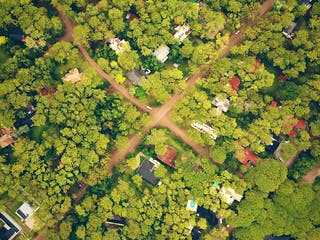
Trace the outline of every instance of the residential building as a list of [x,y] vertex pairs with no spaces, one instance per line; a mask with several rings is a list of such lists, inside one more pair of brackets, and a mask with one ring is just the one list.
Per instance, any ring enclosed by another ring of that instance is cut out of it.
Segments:
[[33,204],[29,202],[24,202],[16,211],[16,215],[23,221],[25,221],[30,217],[32,216],[34,212],[36,212],[39,208],[39,204]]
[[197,200],[189,200],[188,199],[186,208],[188,211],[197,212],[198,206],[197,202],[195,201]]
[[151,158],[145,158],[143,162],[142,162],[137,170],[137,172],[141,175],[143,179],[147,181],[154,186],[157,186],[161,184],[161,180],[153,174],[153,171],[158,167],[160,163]]
[[111,49],[113,49],[116,53],[117,54],[121,53],[125,51],[125,45],[126,41],[124,40],[120,40],[119,38],[115,38],[110,40],[110,45],[109,45]]
[[17,236],[20,232],[22,229],[17,222],[10,217],[7,213],[3,212],[1,212],[0,215],[0,239],[3,240],[11,240]]
[[283,138],[279,136],[273,135],[272,141],[270,145],[266,146],[265,150],[270,153],[272,154],[275,153],[276,149],[278,148],[280,144],[283,140]]
[[192,31],[190,26],[187,24],[183,24],[185,25],[180,26],[182,25],[175,27],[174,31],[175,30],[174,38],[180,41],[182,41],[188,37]]
[[124,227],[126,224],[126,219],[122,217],[121,217],[118,215],[113,215],[115,216],[111,219],[107,219],[107,221],[105,223],[108,228],[108,226],[115,227]]
[[230,101],[227,99],[222,99],[218,96],[217,96],[212,100],[212,104],[216,107],[216,115],[219,116],[220,116],[222,112],[227,112],[230,105]]
[[209,134],[211,137],[212,138],[215,140],[218,136],[212,128],[206,124],[202,124],[196,121],[193,121],[191,125],[191,127],[192,127],[201,132]]
[[237,193],[236,193],[234,189],[230,187],[222,187],[219,192],[221,200],[228,204],[229,205],[231,205],[234,201],[235,200],[239,202],[240,202],[243,196]]
[[175,167],[175,158],[177,154],[177,150],[175,149],[171,146],[167,145],[167,150],[165,154],[161,155],[157,155],[157,158],[163,162],[165,164],[170,167],[176,168]]
[[78,69],[76,68],[71,69],[63,78],[62,77],[63,82],[70,82],[75,83],[80,82],[82,77],[83,73],[79,73]]
[[241,150],[237,151],[236,156],[238,160],[238,161],[247,166],[250,166],[255,165],[259,162],[260,158],[255,155],[254,154],[252,150],[253,149],[246,147],[248,148],[242,148]]
[[164,45],[161,46],[155,50],[153,54],[156,58],[159,61],[163,63],[168,59],[169,51],[170,53],[170,48],[168,46]]
[[297,23],[296,22],[292,22],[290,26],[289,27],[284,29],[282,32],[285,37],[289,39],[293,39],[295,37],[295,33],[297,25]]

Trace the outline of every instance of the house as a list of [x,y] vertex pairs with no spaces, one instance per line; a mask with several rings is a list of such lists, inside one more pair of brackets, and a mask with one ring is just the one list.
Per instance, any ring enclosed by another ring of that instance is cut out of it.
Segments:
[[269,105],[271,107],[278,107],[279,103],[277,101],[273,100],[272,100]]
[[227,99],[222,99],[218,96],[216,96],[212,101],[212,103],[215,107],[216,105],[216,115],[219,116],[220,116],[222,112],[227,112],[230,105],[230,101]]
[[177,150],[171,146],[167,145],[167,150],[165,154],[161,155],[157,155],[157,158],[163,162],[165,164],[170,167],[176,168],[175,167],[175,158],[177,154]]
[[28,218],[32,216],[34,212],[36,212],[39,208],[39,204],[33,204],[29,202],[24,202],[15,212],[18,217],[23,221],[27,220]]
[[211,127],[206,124],[202,124],[196,121],[193,121],[191,125],[191,127],[192,127],[201,132],[209,134],[211,137],[211,138],[215,140],[218,136]]
[[223,201],[229,205],[231,205],[234,201],[235,200],[239,202],[240,202],[243,196],[237,193],[236,193],[234,189],[230,187],[224,188],[226,187],[222,187],[219,193],[222,201]]
[[187,24],[183,24],[185,25],[180,26],[182,25],[175,27],[174,31],[175,30],[174,38],[180,41],[182,41],[188,37],[192,31],[190,26]]
[[113,215],[115,216],[111,219],[107,219],[107,221],[105,223],[107,227],[109,226],[122,227],[126,225],[126,219],[122,217],[121,217],[118,215]]
[[254,154],[252,150],[253,149],[246,147],[248,148],[243,148],[239,151],[236,153],[236,157],[238,160],[238,161],[247,166],[252,166],[252,164],[256,165],[259,162],[260,158],[255,155]]
[[293,39],[295,37],[295,33],[297,25],[297,23],[296,22],[292,22],[290,26],[289,27],[284,29],[282,32],[285,37],[289,39]]
[[142,162],[137,170],[137,171],[142,177],[142,178],[150,183],[154,186],[157,186],[161,184],[161,179],[155,176],[154,177],[153,171],[160,165],[159,162],[156,161],[151,158],[145,158],[143,162]]
[[168,59],[169,51],[170,53],[170,48],[168,46],[164,45],[161,46],[155,50],[153,54],[156,58],[159,61],[163,63]]
[[0,133],[1,135],[0,140],[0,144],[1,148],[4,148],[8,146],[13,144],[15,141],[15,137],[13,135],[15,128],[13,127],[8,128],[10,129],[2,128],[0,129]]
[[188,211],[197,212],[198,205],[196,201],[194,200],[189,200],[188,199],[186,208]]
[[229,81],[229,83],[231,86],[231,87],[234,91],[238,91],[239,90],[239,86],[241,81],[240,80],[237,76],[233,76]]
[[117,54],[121,53],[125,51],[125,45],[126,41],[124,40],[120,40],[119,38],[115,38],[110,40],[110,45],[109,45],[111,49],[113,49],[116,53]]
[[136,86],[140,86],[141,84],[141,78],[144,76],[146,76],[146,74],[143,70],[133,69],[129,71],[126,74],[127,79],[132,82],[132,84]]
[[215,213],[210,210],[205,208],[201,206],[200,205],[197,209],[197,216],[202,217],[200,218],[204,218],[206,219],[209,226],[212,227],[218,224],[219,221]]
[[196,240],[200,239],[202,233],[202,229],[200,227],[196,226],[192,228],[191,233],[192,240]]
[[62,77],[63,82],[69,82],[76,83],[80,81],[81,81],[81,80],[83,73],[79,73],[78,69],[76,68],[71,69],[63,78]]
[[0,239],[3,240],[11,240],[17,236],[20,232],[22,229],[17,222],[12,219],[7,213],[3,212],[1,212],[0,215]]

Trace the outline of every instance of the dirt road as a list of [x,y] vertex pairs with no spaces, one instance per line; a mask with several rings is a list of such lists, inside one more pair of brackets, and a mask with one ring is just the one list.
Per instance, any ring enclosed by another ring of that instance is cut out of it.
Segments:
[[[196,85],[197,79],[200,79],[206,75],[208,68],[201,68],[199,73],[193,74],[187,81],[187,87],[179,94],[175,94],[163,105],[150,111],[151,117],[152,119],[150,124],[144,128],[144,132],[148,131],[151,128],[157,126],[163,126],[168,128],[185,142],[196,151],[199,155],[203,156],[210,157],[210,152],[208,148],[205,148],[194,142],[180,127],[173,123],[169,117],[175,103],[184,97],[187,93],[187,89],[192,86]],[[95,61],[91,58],[86,50],[82,45],[77,45],[80,51],[91,66],[96,70],[98,74],[111,84],[113,88],[117,90],[125,99],[137,107],[140,111],[144,112],[148,111],[145,105],[141,103],[138,99],[129,94],[128,90],[124,87],[116,82],[113,78],[102,70]],[[221,57],[227,56],[233,46],[241,42],[241,36],[244,30],[251,26],[263,16],[271,7],[275,0],[268,0],[263,3],[255,20],[242,26],[238,35],[235,34],[230,36],[229,43],[222,52]],[[134,151],[141,141],[141,138],[138,134],[130,137],[127,147],[123,150],[117,150],[111,155],[110,164],[110,170],[116,165],[118,161],[125,158],[127,154]],[[73,29],[75,25],[60,11],[59,12],[60,17],[66,27],[66,34],[60,39],[67,41],[73,42]]]
[[308,183],[313,184],[315,181],[316,177],[320,176],[320,166],[318,166],[316,167],[312,170],[308,172],[305,176],[302,177],[302,180]]
[[225,49],[222,52],[221,57],[226,57],[230,52],[233,46],[240,44],[242,40],[242,35],[244,31],[248,28],[252,26],[266,14],[272,6],[272,4],[276,1],[274,0],[266,0],[262,5],[257,15],[254,20],[241,26],[238,30],[239,30],[239,33],[237,34],[232,34],[229,39],[229,42]]

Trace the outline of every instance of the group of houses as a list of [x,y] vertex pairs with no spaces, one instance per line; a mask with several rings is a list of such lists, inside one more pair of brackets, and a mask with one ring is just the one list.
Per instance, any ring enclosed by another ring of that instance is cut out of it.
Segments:
[[[23,231],[22,228],[18,222],[12,217],[7,213],[3,211],[3,212],[0,213],[0,239],[3,240],[10,240],[14,239],[17,235]],[[38,203],[24,202],[15,212],[18,217],[19,217],[20,221],[24,223],[28,228],[32,230],[34,226],[35,222],[36,221],[32,220],[32,215],[38,210],[40,206]]]

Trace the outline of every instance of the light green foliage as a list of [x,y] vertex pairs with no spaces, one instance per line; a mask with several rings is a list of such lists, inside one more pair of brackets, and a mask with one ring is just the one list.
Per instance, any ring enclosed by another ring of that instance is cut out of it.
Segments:
[[287,174],[287,170],[285,166],[279,161],[271,159],[261,159],[255,169],[254,167],[247,172],[247,181],[257,186],[259,190],[266,193],[270,192],[274,192],[286,178]]

